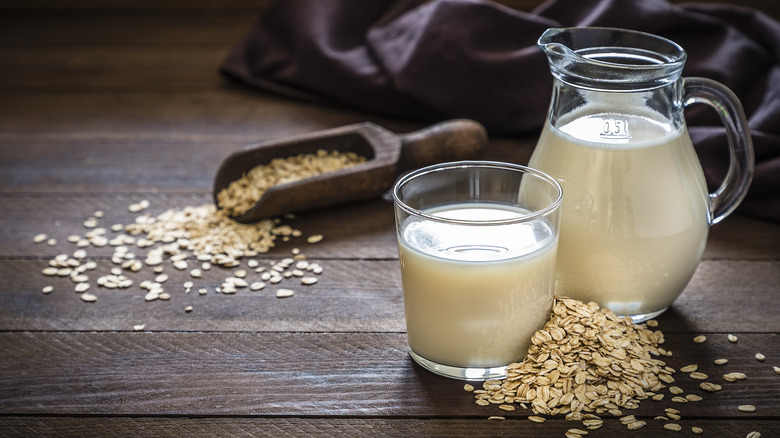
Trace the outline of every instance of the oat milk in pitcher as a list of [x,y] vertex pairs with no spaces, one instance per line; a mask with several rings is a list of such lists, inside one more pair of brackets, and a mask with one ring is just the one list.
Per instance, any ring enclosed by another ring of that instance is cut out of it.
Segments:
[[[664,312],[682,292],[694,274],[706,244],[709,226],[727,216],[743,199],[752,176],[753,162],[752,145],[742,108],[733,93],[717,82],[700,78],[681,78],[686,53],[675,43],[653,35],[617,29],[597,28],[549,29],[538,42],[547,55],[554,78],[553,96],[547,121],[529,165],[557,178],[564,189],[556,279],[556,295],[591,301],[640,322]],[[704,175],[686,128],[682,110],[687,104],[699,102],[720,106],[733,157],[730,174],[716,193],[708,194]]]

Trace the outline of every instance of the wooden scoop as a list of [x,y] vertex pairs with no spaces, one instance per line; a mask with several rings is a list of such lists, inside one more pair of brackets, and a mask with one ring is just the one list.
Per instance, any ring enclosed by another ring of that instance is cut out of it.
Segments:
[[457,119],[439,123],[412,133],[398,135],[370,122],[361,123],[248,146],[229,155],[221,164],[215,176],[213,195],[218,207],[217,193],[258,165],[267,164],[274,158],[286,158],[300,154],[315,153],[320,149],[343,152],[354,152],[367,158],[365,163],[299,180],[276,185],[267,190],[255,206],[245,213],[234,218],[237,222],[246,223],[287,213],[300,212],[380,197],[390,189],[401,172],[441,162],[475,159],[487,144],[487,135],[483,126],[476,121],[465,119]]

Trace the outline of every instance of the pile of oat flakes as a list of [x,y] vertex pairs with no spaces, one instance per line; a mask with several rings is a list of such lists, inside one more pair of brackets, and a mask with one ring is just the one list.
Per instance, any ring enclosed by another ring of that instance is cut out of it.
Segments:
[[321,149],[312,154],[301,154],[285,158],[276,158],[265,164],[256,166],[241,177],[231,183],[217,194],[217,202],[220,208],[226,211],[229,216],[236,217],[248,212],[261,198],[267,190],[276,185],[287,183],[354,166],[366,162],[366,158],[353,152],[328,151]]
[[[519,406],[532,412],[528,419],[535,422],[546,422],[545,416],[564,415],[567,420],[580,421],[584,429],[572,428],[565,433],[566,438],[577,438],[603,426],[603,414],[615,417],[631,431],[647,426],[647,422],[625,412],[639,408],[640,401],[647,399],[661,401],[665,398],[664,390],[668,387],[672,402],[681,404],[701,401],[703,397],[692,393],[685,394],[681,388],[673,385],[675,370],[660,359],[673,354],[660,346],[665,341],[661,330],[651,330],[657,326],[655,319],[643,324],[634,324],[628,317],[620,317],[594,303],[587,303],[567,298],[556,298],[550,319],[542,330],[537,331],[532,338],[532,344],[523,362],[508,365],[506,380],[486,380],[480,390],[467,383],[464,389],[473,393],[479,406],[497,405],[503,411],[512,412]],[[720,391],[722,386],[708,380],[709,376],[698,371],[698,366],[694,364],[679,369],[692,379],[701,381],[698,387],[708,393]],[[655,417],[667,431],[682,431],[680,411],[674,408],[666,408],[663,415]],[[722,375],[723,381],[732,382],[748,378],[744,373],[732,372]],[[735,408],[741,412],[755,412],[755,406],[746,404]],[[693,426],[690,430],[697,435],[704,432],[701,427]],[[697,336],[693,342],[700,343],[706,342],[706,336]],[[717,359],[714,365],[726,365],[728,359]],[[751,432],[747,438],[760,438],[760,432]],[[756,353],[756,360],[764,362],[764,354]],[[737,342],[737,336],[728,335],[729,342]],[[504,420],[503,416],[493,415],[490,420]],[[780,375],[780,367],[772,367],[775,373]]]

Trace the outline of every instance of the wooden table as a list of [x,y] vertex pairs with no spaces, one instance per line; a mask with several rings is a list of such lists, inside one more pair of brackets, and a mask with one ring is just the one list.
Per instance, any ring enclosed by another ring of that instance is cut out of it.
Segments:
[[[295,286],[296,296],[278,300],[270,289],[226,295],[213,291],[230,271],[214,268],[194,283],[209,290],[205,295],[183,290],[189,274],[167,266],[169,300],[146,302],[139,282],[155,277],[148,268],[128,275],[134,286],[117,290],[98,289],[93,280],[113,268],[111,246],[87,248],[87,259],[96,262],[91,289],[98,302],[83,303],[70,280],[41,275],[51,257],[77,249],[67,236],[87,233],[84,221],[101,210],[100,225],[129,224],[138,216],[127,206],[148,199],[152,216],[169,209],[210,203],[212,178],[219,162],[232,151],[248,143],[368,120],[400,132],[421,128],[420,124],[285,99],[225,84],[215,73],[220,60],[251,24],[260,10],[237,0],[216,8],[207,3],[111,3],[83,1],[69,3],[11,2],[0,16],[0,316],[0,436],[242,436],[246,435],[409,436],[560,436],[580,423],[553,417],[541,425],[528,420],[529,411],[506,412],[477,406],[459,381],[438,377],[416,366],[408,355],[391,201],[383,199],[306,214],[284,221],[308,235],[322,233],[325,240],[312,246],[298,237],[256,258],[263,265],[289,257],[294,247],[325,267],[316,286]],[[780,377],[773,370],[780,362],[780,225],[736,216],[713,228],[705,254],[694,279],[674,306],[658,319],[674,369],[694,363],[725,389],[712,395],[698,390],[698,382],[677,373],[677,383],[684,391],[703,395],[703,401],[685,404],[645,401],[632,413],[649,423],[634,435],[653,436],[666,432],[654,417],[670,406],[681,410],[682,437],[691,435],[691,426],[703,427],[706,436],[743,436],[755,430],[765,436],[780,436]],[[486,158],[525,163],[535,139],[493,139]],[[627,430],[616,418],[607,417],[604,426],[588,436],[623,436]],[[732,370],[747,373],[748,379],[730,384],[719,377]],[[56,244],[32,243],[39,232],[57,240]],[[756,413],[739,413],[741,404],[755,404]],[[701,333],[709,338],[703,345],[692,342]],[[715,358],[729,358],[726,366],[713,365]],[[506,421],[487,421],[490,415],[505,415]],[[52,294],[41,293],[45,285],[55,286]],[[728,333],[739,337],[737,344],[727,341]],[[763,363],[754,358],[759,351],[767,357]]]

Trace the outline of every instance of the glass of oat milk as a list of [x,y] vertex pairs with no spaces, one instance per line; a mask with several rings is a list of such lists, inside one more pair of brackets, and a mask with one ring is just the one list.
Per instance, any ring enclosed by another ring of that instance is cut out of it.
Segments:
[[[547,29],[537,44],[546,53],[554,80],[549,115],[529,165],[557,178],[564,190],[555,294],[598,303],[620,315],[629,315],[637,322],[653,318],[668,308],[682,292],[694,274],[706,244],[709,227],[728,216],[744,198],[752,177],[754,162],[752,144],[744,113],[736,96],[722,84],[703,78],[683,78],[681,74],[687,54],[677,43],[654,35],[621,29],[587,28]],[[682,110],[692,103],[703,103],[715,108],[726,128],[731,164],[724,182],[714,193],[708,193],[703,171],[687,131]]]
[[467,380],[480,380],[504,377],[506,365],[523,360],[532,336],[547,321],[552,304],[562,190],[556,180],[536,170],[513,164],[484,161],[467,161],[434,165],[409,173],[398,180],[393,191],[409,348],[411,357],[423,367],[440,375]]

